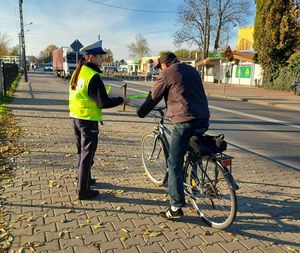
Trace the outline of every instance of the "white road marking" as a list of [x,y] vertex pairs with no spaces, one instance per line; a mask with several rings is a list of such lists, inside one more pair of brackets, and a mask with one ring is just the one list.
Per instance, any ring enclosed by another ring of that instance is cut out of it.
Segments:
[[253,114],[245,113],[234,110],[221,108],[221,107],[214,106],[210,106],[208,107],[216,110],[228,112],[230,113],[239,115],[244,116],[250,118],[258,119],[262,121],[270,122],[278,124],[292,127],[300,129],[300,125],[295,123],[292,123],[284,121],[274,119],[266,117],[260,116]]
[[[266,117],[256,115],[247,113],[245,113],[229,109],[225,109],[220,107],[214,106],[209,106],[209,108],[230,113],[239,115],[244,116],[250,118],[258,119],[263,121],[275,123],[280,125],[291,126],[289,127],[299,128],[300,130],[300,125],[295,123],[291,123],[284,121],[273,119]],[[284,161],[277,160],[261,154],[261,153],[251,149],[243,147],[232,142],[227,142],[237,148],[242,149],[249,152],[253,154],[255,154],[261,157],[276,163],[296,170],[299,171],[299,168],[294,167],[293,165],[288,163]],[[127,88],[127,89],[132,91],[144,93],[146,91],[137,89],[131,88]],[[109,84],[116,87],[122,87],[119,85],[113,84]]]
[[[292,123],[284,121],[274,119],[266,117],[260,116],[253,114],[245,113],[234,110],[221,108],[222,107],[213,106],[209,106],[209,108],[230,113],[243,116],[250,118],[258,119],[262,121],[275,123],[281,125],[292,127],[300,129],[300,125],[295,123]],[[128,90],[145,93],[145,91],[128,87],[127,88]],[[119,88],[122,86],[118,85],[109,83],[111,84],[108,84]]]

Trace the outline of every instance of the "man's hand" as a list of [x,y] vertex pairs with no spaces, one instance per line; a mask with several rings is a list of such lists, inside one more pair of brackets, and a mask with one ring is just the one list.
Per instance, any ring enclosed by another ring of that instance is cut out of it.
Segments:
[[128,105],[130,104],[131,100],[130,99],[125,97],[123,100],[123,104]]

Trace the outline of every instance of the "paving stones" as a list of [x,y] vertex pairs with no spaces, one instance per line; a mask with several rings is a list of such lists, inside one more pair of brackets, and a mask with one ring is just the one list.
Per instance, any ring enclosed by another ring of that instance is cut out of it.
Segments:
[[238,214],[235,224],[225,232],[206,227],[197,217],[193,210],[185,207],[185,212],[188,216],[182,222],[166,221],[158,216],[159,211],[165,209],[168,204],[165,187],[157,188],[145,177],[140,158],[139,146],[140,140],[144,133],[153,129],[152,118],[138,119],[135,114],[135,109],[129,108],[123,114],[117,107],[104,111],[105,123],[100,129],[99,144],[92,173],[97,180],[95,187],[100,191],[100,197],[92,201],[78,201],[74,185],[76,173],[74,166],[76,162],[74,138],[68,117],[67,98],[67,84],[62,80],[52,77],[30,76],[32,91],[38,101],[31,98],[28,84],[21,82],[16,93],[16,99],[11,105],[12,111],[15,115],[23,132],[19,142],[25,144],[28,152],[14,160],[16,177],[12,181],[13,186],[6,189],[4,193],[7,197],[5,206],[9,214],[7,222],[13,226],[12,232],[14,239],[11,249],[17,251],[27,242],[40,242],[35,252],[152,252],[273,252],[296,252],[300,250],[299,239],[299,212],[294,211],[299,208],[300,196],[298,184],[300,180],[299,173],[283,169],[275,164],[229,146],[229,154],[233,154],[235,158],[234,174],[241,188],[238,192]]

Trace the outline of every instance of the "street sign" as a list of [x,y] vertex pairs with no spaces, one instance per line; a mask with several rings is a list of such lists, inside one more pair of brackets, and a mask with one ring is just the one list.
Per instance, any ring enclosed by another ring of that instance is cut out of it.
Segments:
[[252,67],[250,66],[238,66],[236,69],[236,77],[245,78],[251,78]]
[[212,59],[216,59],[223,58],[223,53],[221,52],[209,52],[208,54],[208,58]]
[[77,38],[70,46],[75,52],[79,52],[79,51],[83,46]]
[[231,46],[228,46],[224,53],[224,57],[228,59],[228,60],[232,60],[233,56],[233,53],[230,47]]

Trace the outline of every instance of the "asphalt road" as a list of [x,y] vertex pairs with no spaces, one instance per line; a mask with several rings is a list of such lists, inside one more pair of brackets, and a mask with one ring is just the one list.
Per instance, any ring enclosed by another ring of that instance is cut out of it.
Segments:
[[[211,114],[210,126],[209,133],[215,134],[224,133],[228,142],[238,148],[240,148],[281,165],[285,168],[300,171],[300,158],[299,154],[300,146],[300,123],[299,112],[293,111],[267,106],[257,105],[239,101],[231,101],[218,98],[208,97]],[[133,95],[150,89],[150,86],[145,86],[133,84],[128,84],[128,95]],[[114,84],[111,91],[112,95],[121,95],[122,91],[119,87],[124,83],[116,81],[106,81],[107,84]],[[135,104],[141,104],[144,100],[136,100]]]
[[[252,153],[256,155],[272,161],[282,166],[283,168],[300,171],[300,158],[299,154],[300,146],[300,121],[299,112],[295,111],[287,110],[269,106],[257,105],[245,102],[237,101],[233,101],[212,97],[208,97],[211,114],[209,133],[214,134],[224,133],[227,141],[234,146]],[[41,81],[45,82],[45,85],[51,85],[51,82],[61,82],[66,88],[67,93],[69,80],[60,79],[49,73],[39,73],[39,77]],[[140,93],[149,91],[150,87],[148,86],[133,84],[128,84],[127,95],[135,95]],[[110,94],[113,96],[122,96],[122,90],[120,87],[124,84],[119,81],[105,81],[106,85],[113,85]],[[144,99],[134,100],[134,104],[138,105],[142,103]]]

